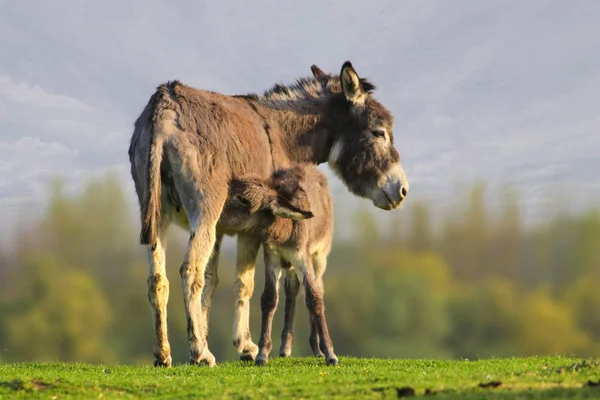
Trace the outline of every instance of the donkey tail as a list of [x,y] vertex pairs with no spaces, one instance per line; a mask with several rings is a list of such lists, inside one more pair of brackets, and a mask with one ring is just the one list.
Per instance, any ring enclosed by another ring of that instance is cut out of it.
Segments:
[[154,250],[156,245],[158,232],[158,225],[161,218],[161,194],[162,186],[160,170],[163,157],[164,136],[160,130],[155,129],[154,123],[151,127],[150,143],[146,160],[146,175],[147,179],[146,192],[142,208],[142,213],[143,217],[140,238],[140,244],[151,245]]
[[155,249],[160,226],[162,205],[161,196],[162,187],[161,174],[161,164],[163,160],[165,143],[169,137],[170,127],[177,109],[174,91],[179,82],[171,81],[158,87],[149,104],[149,114],[147,124],[149,131],[149,143],[146,158],[146,164],[144,170],[146,174],[146,180],[144,200],[141,208],[142,224],[140,235],[140,244],[151,245]]

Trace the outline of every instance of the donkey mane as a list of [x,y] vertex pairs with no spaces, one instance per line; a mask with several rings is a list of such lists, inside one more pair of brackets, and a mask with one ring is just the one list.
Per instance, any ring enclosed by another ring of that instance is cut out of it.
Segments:
[[[253,93],[242,95],[234,95],[233,97],[243,98],[255,100],[266,106],[285,103],[298,102],[317,100],[332,94],[341,93],[340,75],[333,75],[327,74],[318,78],[312,77],[303,77],[296,79],[293,83],[289,84],[276,83],[273,87],[267,90],[261,95]],[[375,85],[364,78],[360,78],[360,82],[365,92],[371,93],[376,89]]]

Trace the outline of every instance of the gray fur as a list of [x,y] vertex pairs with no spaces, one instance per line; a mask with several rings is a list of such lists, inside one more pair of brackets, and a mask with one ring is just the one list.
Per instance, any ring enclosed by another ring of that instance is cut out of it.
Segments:
[[[131,171],[140,205],[141,222],[140,243],[148,245],[149,267],[149,299],[155,315],[155,365],[171,365],[166,324],[166,309],[169,283],[166,276],[164,263],[165,235],[170,224],[174,223],[190,230],[189,246],[180,270],[184,292],[190,360],[195,363],[214,365],[214,358],[206,344],[208,314],[212,293],[217,284],[216,269],[218,254],[211,256],[223,233],[216,228],[228,195],[229,184],[233,179],[252,174],[265,178],[271,176],[275,169],[301,162],[316,164],[327,162],[352,193],[372,200],[375,206],[388,210],[399,207],[408,192],[408,184],[400,163],[400,158],[393,144],[392,128],[393,118],[389,111],[372,97],[373,85],[358,76],[350,63],[345,62],[339,78],[313,69],[314,77],[301,79],[291,86],[278,85],[261,95],[230,96],[193,88],[176,81],[159,86],[136,121],[129,149]],[[236,274],[237,307],[234,341],[241,355],[253,358],[257,351],[247,328],[248,303],[253,291],[254,262],[261,242],[251,235],[239,235]]]
[[331,248],[333,232],[333,208],[326,177],[314,165],[308,163],[277,171],[272,178],[266,180],[256,177],[248,177],[232,182],[227,203],[218,224],[231,231],[243,230],[261,237],[265,253],[265,287],[261,298],[262,318],[261,338],[256,363],[260,365],[265,365],[272,347],[271,336],[271,326],[278,299],[278,284],[283,269],[287,270],[285,281],[287,302],[285,312],[285,323],[280,354],[288,356],[292,346],[295,303],[300,281],[304,283],[311,324],[310,344],[315,355],[325,355],[328,364],[333,365],[337,363],[325,318],[322,278],[326,268],[326,261]]

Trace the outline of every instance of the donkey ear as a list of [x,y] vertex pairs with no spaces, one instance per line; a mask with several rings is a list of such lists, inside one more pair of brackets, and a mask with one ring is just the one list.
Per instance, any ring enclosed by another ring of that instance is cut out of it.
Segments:
[[313,64],[311,67],[312,75],[313,73],[314,78],[319,79],[325,77],[326,74],[316,65]]
[[354,69],[350,61],[346,61],[343,65],[341,71],[340,77],[341,81],[342,89],[347,100],[354,104],[359,106],[364,104],[366,97],[366,93],[363,89],[358,75]]
[[302,210],[294,207],[290,205],[282,205],[276,200],[270,202],[270,208],[274,215],[284,218],[295,220],[300,220],[312,218],[315,215],[309,210]]

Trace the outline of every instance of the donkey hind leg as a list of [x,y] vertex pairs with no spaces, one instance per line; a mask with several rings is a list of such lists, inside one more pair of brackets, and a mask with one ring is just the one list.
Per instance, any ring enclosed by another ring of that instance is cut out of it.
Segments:
[[216,241],[216,218],[214,222],[204,220],[200,223],[191,224],[192,230],[189,241],[188,250],[180,270],[183,287],[184,301],[186,314],[188,342],[190,351],[190,362],[194,364],[206,364],[210,366],[215,366],[215,358],[208,349],[205,322],[202,312],[202,297],[205,269]]
[[291,355],[294,338],[294,328],[295,318],[296,302],[300,287],[300,282],[296,273],[296,272],[289,262],[282,260],[282,267],[286,270],[284,284],[286,298],[285,307],[284,327],[281,336],[281,345],[279,353],[281,357],[288,357]]
[[256,358],[256,364],[261,366],[267,363],[269,354],[272,349],[271,333],[273,317],[278,304],[278,286],[281,273],[281,267],[280,258],[271,253],[269,250],[265,249],[264,253],[265,265],[265,284],[261,299],[262,322],[261,323],[261,336],[259,342],[259,352]]
[[219,282],[218,275],[218,265],[221,245],[223,237],[223,234],[217,234],[212,254],[208,262],[205,273],[205,284],[202,295],[202,316],[204,321],[207,337],[209,330],[209,320],[210,310],[212,302],[212,298]]
[[322,287],[317,284],[314,271],[312,258],[308,257],[306,261],[302,259],[295,261],[294,265],[298,273],[302,278],[305,289],[305,297],[306,305],[309,311],[312,320],[316,327],[321,345],[320,347],[326,358],[327,365],[338,365],[338,359],[334,352],[333,344],[330,338],[326,321]]
[[252,340],[249,325],[250,302],[254,289],[254,280],[256,259],[261,242],[258,236],[249,234],[239,233],[237,239],[236,276],[234,285],[234,289],[236,294],[236,301],[233,332],[233,343],[242,361],[254,361],[258,352],[258,346]]
[[[317,290],[321,292],[322,296],[324,296],[323,276],[326,269],[327,257],[319,254],[313,256],[313,264],[315,275],[315,283]],[[320,340],[316,324],[311,317],[310,320],[310,330],[309,343],[314,356],[320,357],[324,356],[322,349],[325,344]]]
[[148,288],[148,299],[152,309],[154,317],[154,330],[155,334],[153,352],[155,359],[154,366],[162,366],[171,367],[172,361],[170,346],[168,339],[167,326],[167,306],[169,294],[169,282],[166,275],[165,263],[166,245],[165,233],[166,229],[163,228],[158,235],[155,248],[148,246],[148,256],[149,270],[147,282]]
[[224,174],[213,158],[201,153],[194,142],[189,141],[190,133],[177,130],[175,123],[169,123],[169,130],[173,133],[165,144],[164,149],[172,175],[172,180],[182,206],[188,219],[190,234],[187,250],[180,271],[183,289],[183,296],[186,315],[187,335],[191,363],[215,365],[215,358],[208,349],[206,327],[203,312],[202,295],[204,290],[205,272],[217,239],[216,227],[227,197],[228,185],[219,179]]

